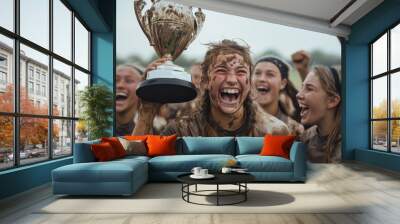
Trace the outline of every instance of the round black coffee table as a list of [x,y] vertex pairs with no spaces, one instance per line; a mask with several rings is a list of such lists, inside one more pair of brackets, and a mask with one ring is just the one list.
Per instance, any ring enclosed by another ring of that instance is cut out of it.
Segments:
[[[225,174],[219,173],[213,174],[215,177],[211,179],[194,179],[190,177],[191,173],[188,174],[183,174],[178,176],[176,179],[182,183],[182,189],[181,187],[182,195],[182,199],[187,202],[190,203],[202,205],[217,205],[217,206],[238,204],[247,200],[247,193],[249,190],[246,184],[255,180],[255,178],[253,175],[246,173],[231,173]],[[190,200],[190,196],[216,197],[216,204],[207,204],[197,203]],[[221,197],[229,197],[232,196],[241,196],[239,200],[229,203],[220,203]],[[196,185],[216,185],[216,190],[198,190]],[[220,185],[234,185],[238,186],[238,190],[226,190],[220,189]],[[190,191],[190,186],[195,185],[195,191]],[[215,194],[206,194],[204,193],[215,192]]]

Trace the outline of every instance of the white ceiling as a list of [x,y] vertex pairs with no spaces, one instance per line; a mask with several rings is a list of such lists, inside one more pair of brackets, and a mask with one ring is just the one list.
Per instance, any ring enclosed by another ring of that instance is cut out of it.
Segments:
[[351,26],[363,16],[384,1],[382,0],[171,0],[178,3],[220,12],[241,16],[283,25],[330,34],[343,37],[347,37],[351,31]]

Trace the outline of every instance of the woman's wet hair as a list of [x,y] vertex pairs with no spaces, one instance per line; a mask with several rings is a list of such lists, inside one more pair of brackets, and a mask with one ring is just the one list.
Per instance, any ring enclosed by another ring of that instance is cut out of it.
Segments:
[[118,70],[126,68],[132,69],[136,71],[141,75],[139,76],[143,76],[144,74],[144,68],[142,66],[135,64],[131,63],[128,63],[124,64],[118,65],[116,70],[118,71]]
[[208,75],[210,67],[214,64],[217,58],[220,54],[226,55],[229,54],[237,54],[243,57],[244,62],[249,65],[250,71],[250,76],[252,73],[252,62],[250,54],[250,47],[247,45],[241,45],[237,43],[238,42],[232,40],[224,39],[223,41],[206,44],[209,47],[206,53],[203,61],[201,65],[202,73],[202,83],[207,83],[208,81]]
[[279,70],[281,74],[282,79],[288,79],[289,71],[289,65],[281,59],[277,57],[269,56],[264,56],[257,60],[257,61],[254,66],[254,67],[258,64],[262,62],[269,62],[275,65]]

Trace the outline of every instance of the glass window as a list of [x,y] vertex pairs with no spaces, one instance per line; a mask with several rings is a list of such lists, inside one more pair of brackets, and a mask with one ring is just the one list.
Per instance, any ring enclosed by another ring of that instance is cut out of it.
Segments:
[[[21,58],[20,64],[21,68],[20,78],[21,82],[20,93],[20,107],[21,113],[30,114],[37,114],[44,115],[48,114],[48,99],[47,95],[47,90],[45,90],[45,94],[41,94],[43,93],[41,89],[40,83],[41,73],[40,71],[48,73],[48,56],[22,44],[21,45],[21,54],[24,54],[25,56]],[[29,61],[30,65],[35,68],[37,77],[35,78],[37,79],[35,93],[33,96],[28,94],[25,84],[26,76],[26,62]],[[34,99],[38,100],[38,96],[43,102],[39,105],[32,105],[28,99]],[[47,80],[44,84],[48,85]]]
[[20,31],[22,36],[39,45],[43,47],[48,49],[49,43],[49,0],[34,0],[36,1],[28,0],[20,0]]
[[40,118],[21,117],[20,120],[20,153],[19,151],[20,157],[20,164],[25,164],[34,163],[40,161],[49,159],[48,146],[48,119]]
[[32,81],[29,81],[28,83],[28,87],[29,91],[28,89],[29,94],[33,94],[34,92],[34,85]]
[[373,148],[377,150],[386,151],[387,151],[388,147],[387,146],[387,121],[376,121],[372,122],[373,142]]
[[400,120],[392,120],[391,123],[391,151],[396,153],[400,153]]
[[1,116],[0,114],[0,126],[1,124],[0,133],[0,170],[7,168],[12,167],[14,163],[13,140],[14,135],[13,134],[13,117],[9,116]]
[[89,33],[79,20],[75,17],[75,63],[86,69],[89,69]]
[[69,155],[73,154],[72,153],[72,121],[70,120],[63,120],[57,119],[53,121],[53,157],[59,157]]
[[391,69],[395,69],[400,67],[400,24],[391,30]]
[[[65,64],[55,59],[53,61],[53,76],[54,80],[53,85],[54,92],[53,97],[53,103],[59,103],[58,100],[59,94],[58,89],[62,90],[60,91],[62,95],[67,96],[67,100],[63,104],[58,106],[65,106],[66,110],[66,114],[61,115],[71,117],[72,115],[72,93],[71,89],[66,89],[62,86],[66,84],[64,83],[72,83],[72,77],[71,73],[72,71],[71,66]],[[56,115],[60,115],[60,108],[56,106],[55,108],[53,104],[53,108],[57,109],[53,109],[53,114]],[[62,96],[61,100],[64,100]]]
[[391,75],[391,117],[396,118],[400,118],[400,87],[400,72],[398,72],[396,73]]
[[[79,116],[79,96],[75,96],[89,84],[90,52],[90,33],[80,21],[74,17],[74,13],[68,5],[68,1],[60,0],[0,0],[0,112],[9,112],[0,115],[0,170],[16,167],[27,164],[48,160],[51,154],[54,158],[71,155],[73,151],[73,139],[75,124],[73,99],[77,100],[77,116]],[[18,55],[19,61],[19,74],[15,74],[14,45],[15,40],[20,44]],[[19,81],[19,99],[15,99],[15,76]],[[17,136],[13,133],[15,121],[19,121],[19,132]],[[20,18],[15,18],[15,1],[19,6],[19,12]],[[87,140],[86,131],[80,133],[81,139]],[[64,60],[59,61],[54,58],[54,54],[61,56]],[[13,35],[4,34],[5,29],[13,33]],[[73,70],[76,72],[76,79],[72,79]],[[49,114],[49,106],[53,107],[52,114]],[[50,89],[50,78],[53,80],[52,89]],[[53,97],[53,105],[50,105],[50,97]],[[50,18],[50,9],[54,15]],[[19,36],[14,30],[20,30]],[[17,105],[18,112],[13,111]],[[53,132],[48,133],[50,126]],[[15,141],[20,145],[12,145]],[[49,43],[53,43],[52,50]],[[75,48],[71,45],[75,42]],[[13,158],[18,156],[20,160]],[[13,23],[19,21],[18,25]],[[13,155],[15,150],[17,156]],[[72,55],[77,55],[73,59]],[[36,115],[41,115],[39,119]]]
[[[371,98],[372,102],[371,127],[372,140],[371,144],[373,149],[395,153],[400,153],[400,76],[400,72],[396,70],[400,67],[400,25],[396,25],[393,29],[389,30],[372,44],[370,45],[371,55],[371,64],[372,68],[371,75]],[[388,35],[391,45],[387,45],[388,39]],[[390,62],[390,69],[388,69],[388,62]]]
[[80,100],[80,94],[89,84],[89,75],[80,71],[81,70],[75,69],[75,117],[79,117],[81,113]]
[[79,121],[75,121],[75,142],[83,142],[88,140],[88,131],[86,122],[83,120],[77,120]]
[[387,34],[384,34],[383,36],[378,39],[374,44],[373,42],[372,49],[373,54],[372,56],[372,60],[373,76],[380,74],[387,71]]
[[72,36],[72,21],[71,23],[72,16],[72,12],[59,0],[53,0],[53,39],[54,37],[53,44],[53,48],[54,52],[67,59],[71,60]]
[[1,0],[0,3],[0,7],[1,11],[0,16],[0,26],[11,31],[14,31],[14,26],[13,22],[14,14],[14,0]]
[[[1,56],[0,63],[0,74],[1,78],[0,83],[0,112],[14,112],[14,86],[13,79],[14,81],[13,75],[14,75],[12,67],[10,62],[7,58],[13,59],[13,40],[4,36],[0,34],[0,58]],[[10,64],[10,66],[7,65]],[[1,2],[0,5],[1,7]]]
[[372,98],[373,104],[373,114],[372,118],[376,119],[377,118],[387,118],[387,77],[385,76],[380,78],[373,80],[373,89],[372,94],[373,100]]

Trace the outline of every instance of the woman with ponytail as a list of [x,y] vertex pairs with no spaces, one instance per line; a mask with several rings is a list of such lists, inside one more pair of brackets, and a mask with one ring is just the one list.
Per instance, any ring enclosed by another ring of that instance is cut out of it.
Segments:
[[336,69],[323,66],[315,66],[309,73],[303,83],[300,92],[296,95],[301,109],[301,123],[306,127],[310,127],[303,134],[301,138],[303,142],[307,145],[307,154],[309,162],[322,163],[335,163],[341,161],[341,135],[340,131],[341,115],[341,90],[340,83],[341,77],[339,73]]

